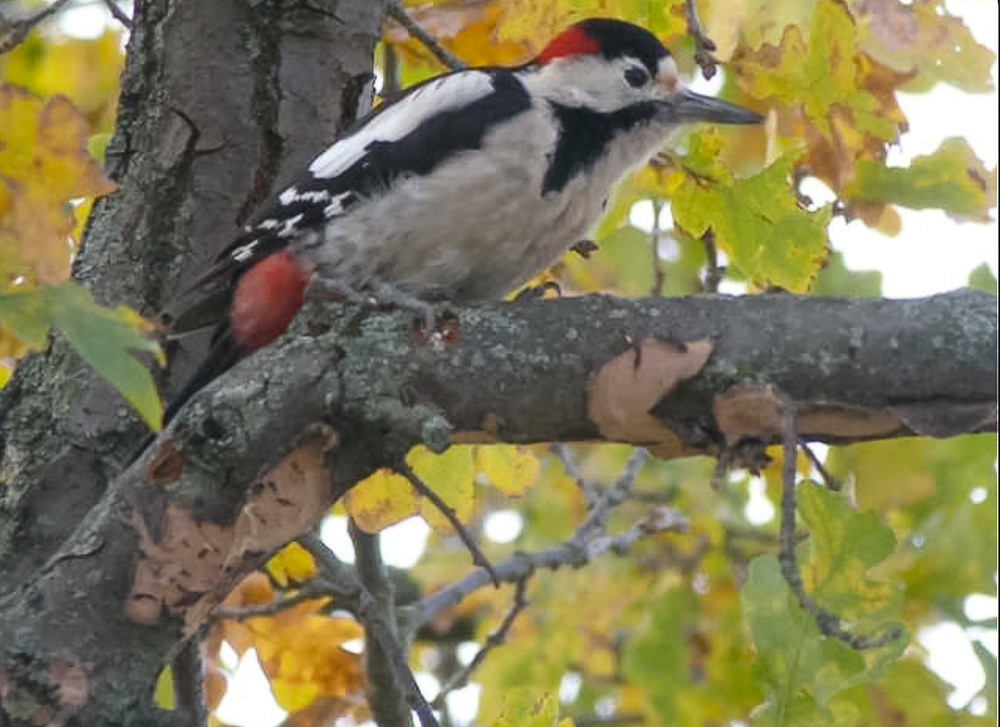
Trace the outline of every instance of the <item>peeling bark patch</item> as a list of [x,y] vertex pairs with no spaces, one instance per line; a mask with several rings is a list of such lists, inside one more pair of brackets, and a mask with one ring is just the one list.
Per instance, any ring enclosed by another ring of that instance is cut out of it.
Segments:
[[683,450],[683,445],[676,434],[649,412],[682,382],[696,375],[705,365],[713,349],[713,344],[707,339],[682,344],[669,343],[654,339],[644,339],[629,350],[610,360],[591,376],[587,384],[588,415],[604,439],[646,446],[654,453],[661,456]]
[[182,473],[184,458],[182,454],[171,442],[166,442],[157,452],[154,458],[147,468],[147,481],[153,484],[159,485],[173,482],[180,478]]
[[137,622],[151,624],[158,622],[164,612],[184,617],[188,629],[195,629],[248,568],[245,561],[257,561],[261,554],[269,553],[305,532],[325,514],[329,501],[329,473],[323,461],[332,439],[328,431],[319,436],[315,433],[271,470],[248,487],[245,505],[231,527],[196,519],[187,504],[167,503],[163,511],[161,532],[157,538],[139,511],[132,511],[130,522],[139,535],[140,558],[135,568],[131,590],[124,607],[126,615]]
[[737,386],[715,396],[713,406],[713,413],[720,431],[722,432],[728,445],[732,446],[746,439],[757,439],[763,442],[769,442],[779,438],[782,432],[782,402],[769,387],[747,386]]
[[869,409],[851,405],[831,403],[826,405],[815,405],[804,408],[799,412],[799,429],[802,436],[806,438],[852,439],[857,440],[891,435],[904,428],[904,423],[893,412],[880,409]]
[[[751,439],[774,444],[782,439],[782,399],[771,387],[743,385],[734,387],[714,397],[713,414],[727,444],[731,447]],[[809,404],[802,402],[790,402],[797,410],[799,435],[804,439],[819,440],[859,440],[891,435],[905,426],[899,417],[884,409],[871,409],[832,402],[824,404]]]
[[89,665],[73,664],[59,660],[52,662],[49,672],[49,684],[54,690],[57,701],[60,705],[76,709],[82,707],[87,701],[90,691],[90,680],[84,667]]

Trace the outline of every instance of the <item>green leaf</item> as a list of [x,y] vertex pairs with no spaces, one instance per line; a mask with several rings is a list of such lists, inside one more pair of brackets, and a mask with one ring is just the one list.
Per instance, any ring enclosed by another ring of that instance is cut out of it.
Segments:
[[905,87],[909,93],[926,92],[939,82],[949,83],[969,93],[992,91],[991,69],[997,57],[990,49],[977,43],[973,34],[962,18],[951,15],[944,0],[932,0],[916,3],[891,2],[871,3],[864,0],[848,0],[847,6],[858,20],[860,47],[875,60],[901,72],[913,74],[913,80]]
[[845,197],[849,199],[898,204],[913,209],[940,209],[959,220],[988,221],[990,209],[997,205],[997,170],[988,171],[964,138],[951,138],[945,140],[933,154],[915,157],[909,167],[887,167],[880,163],[869,161],[859,161],[856,178],[845,190]]
[[675,587],[656,603],[650,624],[644,634],[630,642],[624,661],[624,673],[630,681],[646,690],[651,705],[663,724],[676,724],[680,722],[679,700],[690,686],[688,673],[689,658],[685,627],[696,618],[698,603],[693,592],[685,588]]
[[571,720],[558,721],[559,707],[557,695],[537,688],[523,687],[509,690],[504,694],[502,711],[492,723],[492,727],[568,727],[572,724]]
[[[751,564],[749,578],[741,593],[742,608],[751,628],[758,655],[758,672],[768,694],[767,702],[756,712],[755,725],[815,725],[839,723],[844,717],[837,711],[847,709],[846,705],[830,703],[836,695],[852,687],[878,678],[902,653],[908,640],[901,638],[880,649],[859,653],[837,639],[823,636],[813,619],[800,606],[782,576],[779,563],[773,555],[757,557]],[[868,533],[859,523],[848,522],[846,528],[835,505],[824,510],[842,525],[831,529],[836,533],[861,534],[866,544],[863,562],[873,560],[885,551],[886,537],[868,524]],[[833,558],[829,556],[851,550],[837,534],[825,533],[813,536],[820,541],[816,558],[819,563],[845,565],[847,573],[853,572],[853,562],[849,557]],[[827,586],[850,578],[838,572],[826,580]],[[816,516],[824,503],[821,499],[806,506]],[[886,610],[876,601],[873,606],[876,613]],[[856,600],[863,605],[870,603],[860,594]],[[855,606],[842,597],[838,602]],[[869,595],[873,588],[864,584]]]
[[746,62],[741,69],[747,79],[746,88],[750,94],[759,99],[778,99],[791,108],[800,108],[821,133],[831,142],[840,145],[844,143],[843,129],[836,129],[833,120],[838,116],[850,120],[848,125],[862,130],[884,141],[894,141],[898,134],[897,119],[887,117],[880,107],[879,99],[860,85],[861,60],[857,43],[857,30],[850,14],[838,3],[820,0],[813,9],[811,26],[806,30],[794,24],[786,27],[779,46],[766,46]]
[[827,263],[819,273],[811,290],[815,296],[877,297],[881,294],[882,284],[882,273],[878,271],[863,271],[850,269],[845,264],[843,255],[839,252],[834,252],[828,259]]
[[[787,155],[756,176],[731,183],[716,176],[704,177],[701,171],[687,177],[672,199],[672,210],[676,223],[689,235],[699,238],[710,229],[714,230],[718,247],[729,256],[731,263],[758,287],[776,285],[793,292],[805,292],[819,271],[827,255],[827,228],[833,211],[828,207],[813,213],[800,209],[789,181],[795,161],[794,156]],[[693,146],[693,157],[705,152]],[[711,152],[711,144],[703,149]]]
[[815,598],[842,618],[853,621],[868,620],[898,613],[901,606],[901,591],[897,586],[867,578],[867,571],[893,554],[896,544],[895,535],[871,512],[858,513],[838,494],[819,486],[803,483],[798,492],[798,508],[810,532],[809,544],[810,557],[802,569],[807,589]]
[[146,367],[135,357],[134,352],[152,353],[162,364],[162,353],[158,344],[146,336],[150,326],[137,313],[125,307],[110,309],[96,304],[89,290],[75,283],[66,283],[58,286],[0,296],[0,324],[26,345],[37,350],[44,347],[51,328],[57,329],[89,365],[120,393],[154,431],[161,429],[162,406],[155,383]]
[[990,268],[986,263],[983,263],[970,272],[968,283],[969,287],[975,289],[997,295],[998,291],[998,280]]

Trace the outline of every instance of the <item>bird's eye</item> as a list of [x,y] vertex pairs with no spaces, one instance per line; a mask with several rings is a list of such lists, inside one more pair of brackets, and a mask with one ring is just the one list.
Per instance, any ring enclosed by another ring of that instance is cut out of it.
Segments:
[[636,88],[643,86],[649,79],[649,75],[646,70],[638,66],[629,66],[624,72],[624,79],[631,87]]

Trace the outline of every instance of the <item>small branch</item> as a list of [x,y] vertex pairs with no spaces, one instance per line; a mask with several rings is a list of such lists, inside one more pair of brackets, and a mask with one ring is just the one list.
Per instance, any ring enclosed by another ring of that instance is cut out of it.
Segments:
[[701,238],[702,243],[706,253],[707,263],[707,268],[703,284],[703,291],[709,293],[717,293],[720,285],[725,275],[725,267],[719,265],[718,260],[718,251],[715,242],[715,234],[713,230],[709,228]]
[[408,702],[429,712],[427,704],[419,690],[410,690],[408,682],[412,677],[396,621],[395,590],[381,555],[379,535],[363,532],[353,520],[349,520],[348,529],[355,550],[357,574],[363,588],[371,595],[374,609],[381,617],[377,621],[363,620],[369,646],[366,660],[369,688],[369,705],[375,721],[379,724],[410,724]]
[[648,721],[647,715],[640,713],[629,713],[608,717],[574,717],[574,725],[577,727],[623,727],[631,725],[645,725]]
[[685,14],[688,31],[695,41],[695,61],[702,70],[702,74],[705,79],[710,79],[716,74],[718,62],[712,54],[717,48],[716,44],[705,34],[698,16],[696,6],[696,0],[685,0]]
[[387,14],[403,27],[410,35],[420,41],[439,61],[452,70],[460,70],[466,68],[466,64],[443,47],[436,38],[427,31],[409,15],[403,5],[401,0],[390,0],[387,10]]
[[528,601],[525,595],[527,583],[530,576],[526,576],[516,582],[514,602],[497,630],[490,634],[485,643],[477,652],[468,665],[449,680],[432,702],[432,706],[440,710],[444,708],[447,695],[456,689],[460,688],[466,684],[471,676],[482,663],[490,651],[502,645],[506,640],[513,623],[517,617],[528,605]]
[[36,13],[20,20],[8,20],[5,16],[0,16],[0,55],[6,53],[15,48],[23,42],[34,27],[44,20],[60,11],[71,0],[56,0],[52,4],[45,7]]
[[[417,714],[421,727],[440,727],[438,722],[409,669],[406,652],[398,639],[394,637],[394,626],[389,616],[351,568],[339,560],[331,550],[314,534],[307,534],[297,541],[312,554],[322,575],[327,579],[327,584],[346,608],[356,615],[365,626],[369,649],[376,645],[386,656],[385,662],[392,670],[397,686],[404,695],[409,705]],[[366,557],[370,557],[370,544],[362,546]],[[359,553],[359,561],[363,556]]]
[[826,468],[824,464],[805,441],[800,441],[799,446],[814,467],[820,475],[825,485],[829,490],[837,492],[842,491],[842,483],[836,478],[832,476]]
[[291,596],[267,603],[235,608],[217,608],[211,613],[211,618],[216,621],[226,619],[238,621],[243,621],[250,618],[272,616],[276,615],[294,607],[306,601],[332,597],[333,591],[324,579],[317,579],[305,584],[302,589]]
[[[612,501],[621,502],[624,498],[614,492],[618,488],[610,488],[601,494],[602,501],[594,505],[590,515],[575,535],[561,546],[533,553],[518,553],[496,566],[497,576],[502,583],[516,583],[531,576],[536,570],[544,569],[555,570],[564,567],[578,568],[609,551],[619,555],[625,554],[640,538],[657,533],[686,531],[688,524],[687,519],[677,511],[667,507],[654,507],[641,519],[625,532],[615,536],[608,536],[594,526],[599,522],[606,522]],[[457,604],[490,582],[484,570],[476,570],[461,580],[406,608],[405,629],[411,633],[435,617],[438,613]],[[604,514],[594,514],[597,509]]]
[[188,639],[176,655],[172,663],[174,692],[177,708],[189,714],[196,724],[208,724],[208,713],[203,691],[203,679],[202,658],[198,639]]
[[131,30],[133,26],[131,17],[120,8],[115,0],[103,0],[106,7],[111,15],[121,24],[127,29]]
[[574,460],[569,447],[563,443],[553,443],[550,447],[550,452],[556,456],[562,464],[567,475],[572,479],[583,494],[589,506],[592,506],[597,496],[597,488],[583,477]]
[[401,461],[394,469],[404,476],[419,493],[433,504],[450,523],[472,556],[473,564],[484,569],[489,575],[495,586],[499,588],[500,582],[492,565],[480,549],[459,519],[454,509],[449,506],[425,483],[419,477],[405,461]]
[[797,429],[797,415],[793,403],[785,401],[783,415],[783,485],[782,489],[779,560],[783,577],[796,596],[803,609],[813,618],[823,634],[841,641],[859,651],[879,648],[899,638],[901,632],[894,628],[879,636],[860,636],[852,633],[844,627],[840,618],[820,605],[806,593],[795,554],[796,473],[798,438]]
[[654,211],[654,218],[649,240],[652,256],[652,262],[654,279],[650,294],[653,296],[662,296],[665,279],[665,273],[659,251],[661,236],[659,221],[660,214],[663,208],[663,203],[657,199],[652,202]]

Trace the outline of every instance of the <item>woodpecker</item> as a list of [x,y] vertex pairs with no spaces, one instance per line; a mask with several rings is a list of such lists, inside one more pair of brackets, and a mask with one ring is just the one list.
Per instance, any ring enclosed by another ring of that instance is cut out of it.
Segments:
[[457,302],[501,298],[554,263],[586,235],[600,217],[608,196],[622,177],[648,160],[684,123],[755,124],[762,118],[752,111],[684,88],[671,54],[651,32],[626,22],[594,17],[571,26],[551,41],[534,60],[516,68],[474,68],[447,73],[416,85],[366,115],[313,161],[244,234],[234,240],[196,285],[221,287],[227,311],[219,323],[207,359],[167,409],[166,420],[197,390],[241,359],[280,337],[301,307],[306,284],[316,275],[330,291],[348,299],[367,297],[416,306],[432,296]]

